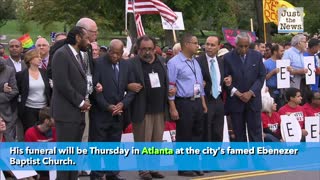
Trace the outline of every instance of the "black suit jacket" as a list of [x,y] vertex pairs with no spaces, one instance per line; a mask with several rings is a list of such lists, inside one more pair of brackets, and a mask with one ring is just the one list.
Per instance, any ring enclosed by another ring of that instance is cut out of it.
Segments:
[[79,106],[85,98],[87,91],[87,82],[85,73],[76,59],[67,43],[55,52],[52,61],[52,72],[53,88],[53,92],[51,102],[51,108],[53,117],[55,121],[66,122],[73,122],[78,123],[84,121],[84,117],[85,113],[80,110]]
[[[131,121],[134,122],[142,122],[144,119],[146,111],[146,92],[145,88],[142,88],[140,92],[136,94],[136,95],[131,105],[130,111],[131,115]],[[130,63],[130,71],[134,73],[132,74],[133,78],[131,82],[141,83],[143,87],[145,87],[144,78],[141,61],[139,56],[137,56],[133,58],[128,60]],[[165,64],[164,59],[157,57],[159,61],[160,61],[164,71],[166,84],[165,93],[165,101],[165,120],[169,120],[170,116],[169,117],[168,102],[168,96],[169,82],[167,72],[167,68]]]
[[255,93],[255,97],[252,97],[248,103],[245,103],[235,96],[235,94],[232,98],[229,94],[227,97],[226,106],[228,112],[243,112],[246,105],[248,105],[254,111],[261,111],[262,106],[261,99],[261,89],[263,85],[265,79],[266,73],[265,67],[262,61],[262,57],[261,53],[250,49],[246,55],[245,63],[243,64],[239,54],[234,50],[228,53],[224,56],[225,76],[232,75],[232,86],[230,90],[234,87],[238,89],[238,91],[242,93],[251,90]]
[[[108,120],[112,120],[112,113],[106,110],[109,105],[115,105],[121,102],[124,104],[124,108],[127,108],[129,106],[135,95],[135,92],[127,91],[127,87],[129,80],[130,75],[129,66],[128,62],[124,60],[120,60],[118,65],[119,69],[119,80],[120,81],[116,82],[113,66],[109,56],[99,57],[96,62],[94,71],[93,82],[95,83],[99,82],[104,88],[103,92],[99,93],[93,92],[94,101],[96,104],[96,108],[92,108],[96,114],[95,118]],[[126,91],[126,96],[125,94]]]
[[[26,70],[21,71],[16,74],[17,84],[19,91],[19,95],[21,96],[21,100],[18,104],[18,110],[20,118],[23,113],[26,102],[29,92],[29,73],[28,69],[24,69]],[[51,95],[51,89],[49,84],[49,80],[46,73],[46,70],[42,69],[39,69],[41,75],[45,86],[45,93],[44,91],[47,100],[47,104],[48,106],[50,105]]]
[[[203,77],[203,79],[206,83],[205,88],[204,86],[205,96],[206,94],[205,98],[207,98],[209,96],[211,96],[212,82],[211,78],[210,73],[208,62],[205,54],[204,54],[196,58],[200,66]],[[224,63],[222,58],[221,57],[217,57],[217,59],[219,67],[221,77],[220,82],[221,88],[224,88],[224,82],[223,84],[224,74]]]

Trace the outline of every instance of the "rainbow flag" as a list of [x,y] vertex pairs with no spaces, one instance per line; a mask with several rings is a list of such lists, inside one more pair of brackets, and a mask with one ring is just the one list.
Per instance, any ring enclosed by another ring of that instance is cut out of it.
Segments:
[[29,34],[24,34],[24,35],[17,39],[22,43],[22,47],[28,49],[33,48],[34,46],[33,40],[31,38]]

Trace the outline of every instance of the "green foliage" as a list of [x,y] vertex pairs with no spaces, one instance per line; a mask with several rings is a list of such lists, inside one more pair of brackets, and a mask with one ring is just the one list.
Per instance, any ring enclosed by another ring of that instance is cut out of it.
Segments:
[[4,26],[7,22],[10,19],[14,18],[15,14],[14,12],[15,6],[14,2],[11,0],[1,0],[0,11],[0,27]]
[[292,36],[291,34],[283,34],[285,35],[281,34],[274,34],[276,35],[272,36],[272,42],[277,43],[283,44],[284,43],[291,42]]

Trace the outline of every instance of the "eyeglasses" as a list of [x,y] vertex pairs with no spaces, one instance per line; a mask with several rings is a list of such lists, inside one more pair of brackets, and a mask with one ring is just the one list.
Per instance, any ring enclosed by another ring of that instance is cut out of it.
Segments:
[[153,48],[141,48],[139,49],[143,52],[147,52],[152,51],[155,49]]

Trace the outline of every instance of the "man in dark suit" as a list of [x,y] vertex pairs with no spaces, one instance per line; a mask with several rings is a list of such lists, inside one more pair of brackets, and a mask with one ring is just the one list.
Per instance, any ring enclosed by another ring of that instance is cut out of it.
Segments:
[[12,111],[11,104],[11,100],[18,95],[18,89],[16,83],[15,72],[13,68],[6,65],[5,66],[5,62],[0,60],[0,111],[4,120],[5,120],[7,126],[6,133],[9,136],[13,139],[15,138],[16,126],[16,119]]
[[[24,70],[28,68],[27,67],[23,59],[21,59],[23,50],[21,42],[16,39],[11,39],[8,44],[9,56],[10,57],[6,60],[5,61],[6,64],[14,69],[16,73]],[[24,133],[22,123],[20,119],[18,117],[18,107],[17,109],[18,103],[17,104],[18,98],[18,96],[17,96],[11,100],[11,108],[13,113],[12,113],[14,120],[16,123],[17,129],[16,136],[18,141],[22,141],[24,140],[23,135],[24,137]]]
[[[129,81],[130,74],[128,62],[122,59],[123,47],[124,46],[121,40],[115,39],[110,42],[110,48],[107,55],[102,57],[97,60],[94,73],[93,82],[100,82],[102,86],[107,87],[108,90],[98,93],[94,92],[93,96],[95,100],[90,113],[94,114],[93,118],[91,118],[89,129],[89,136],[90,141],[101,142],[120,142],[121,140],[123,117],[122,115],[125,107],[126,109],[134,98],[135,93],[131,91],[127,91],[126,95],[124,95]],[[119,171],[109,171],[107,172],[91,171],[91,179],[93,180],[102,178],[104,173],[106,173],[106,179],[120,180],[124,178],[119,175]]]
[[248,129],[249,141],[259,142],[262,141],[261,112],[262,105],[261,100],[261,91],[266,75],[266,71],[262,61],[263,56],[259,52],[249,49],[249,45],[251,42],[251,37],[246,33],[240,33],[236,38],[236,49],[228,53],[224,57],[225,76],[232,76],[232,83],[229,89],[229,93],[227,97],[226,106],[226,111],[230,113],[236,140],[242,142],[247,141],[246,130],[246,124]]
[[[84,67],[85,66],[82,60],[82,55],[80,51],[86,51],[87,47],[89,43],[87,31],[83,28],[79,27],[73,27],[69,32],[66,40],[66,44],[56,51],[53,58],[52,65],[53,91],[51,108],[52,110],[52,115],[56,122],[57,142],[80,142],[82,137],[85,124],[85,114],[84,112],[89,110],[91,105],[85,98],[87,91],[87,82]],[[57,171],[57,180],[76,180],[78,173],[77,171]]]
[[228,77],[224,78],[224,66],[222,57],[217,57],[218,51],[219,51],[220,41],[217,36],[211,36],[207,38],[205,46],[205,51],[206,53],[202,55],[197,58],[202,72],[205,86],[204,85],[205,97],[208,108],[208,112],[206,117],[203,122],[203,140],[206,142],[222,142],[223,138],[224,116],[224,104],[222,98],[222,90],[224,86],[224,79],[227,80],[232,78]]

